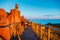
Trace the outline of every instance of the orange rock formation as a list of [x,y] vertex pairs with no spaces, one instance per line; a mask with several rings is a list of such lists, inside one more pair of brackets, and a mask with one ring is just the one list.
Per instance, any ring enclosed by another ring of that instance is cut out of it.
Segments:
[[[24,17],[20,15],[20,11],[18,9],[18,5],[16,3],[15,9],[11,9],[10,14],[9,16],[4,9],[0,8],[0,36],[7,40],[11,40],[10,39],[13,34],[14,38],[17,34],[19,39],[20,40],[20,37],[19,37],[22,33],[24,31],[25,19]],[[26,21],[26,23],[27,23],[27,22]]]
[[[9,40],[10,36],[9,27],[8,28],[9,20],[7,18],[7,14],[4,9],[0,9],[0,35],[2,36],[7,40]],[[8,37],[9,37],[9,38],[8,39]]]
[[[31,23],[30,21],[25,18],[23,17],[25,16],[21,16],[21,14],[18,8],[18,4],[17,3],[14,9],[11,9],[10,14],[9,16],[6,11],[4,9],[0,8],[0,40],[10,40],[12,36],[16,37],[16,35],[18,35],[18,39],[21,40],[20,37],[20,36],[26,28],[30,27],[28,26],[32,26],[32,30],[36,33],[36,35],[40,37],[40,39],[43,39],[43,34],[45,33],[44,29],[45,31],[45,27],[42,27],[42,25],[39,25],[34,22]],[[47,31],[48,36],[48,40],[50,40],[50,28],[48,28],[48,33]],[[31,24],[32,24],[33,25],[31,25]]]

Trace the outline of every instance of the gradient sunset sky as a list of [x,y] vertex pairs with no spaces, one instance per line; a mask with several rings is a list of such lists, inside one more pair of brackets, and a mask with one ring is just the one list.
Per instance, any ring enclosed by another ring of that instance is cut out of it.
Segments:
[[19,6],[19,10],[21,11],[21,15],[22,15],[27,18],[33,18],[46,19],[60,19],[60,0],[0,0],[0,8],[2,8],[6,10],[6,12],[10,12],[10,10],[15,8],[15,6],[16,2]]

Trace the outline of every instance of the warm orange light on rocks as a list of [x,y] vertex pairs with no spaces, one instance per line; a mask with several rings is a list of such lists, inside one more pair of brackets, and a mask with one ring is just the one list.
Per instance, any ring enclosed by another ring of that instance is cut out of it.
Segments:
[[[41,38],[39,39],[43,39],[43,35],[45,32],[45,27],[41,26],[43,25],[37,24],[34,22],[31,23],[30,21],[25,18],[23,17],[25,16],[21,16],[21,13],[18,8],[18,4],[17,3],[14,9],[11,9],[9,16],[6,11],[4,9],[0,8],[0,37],[1,35],[4,39],[9,40],[10,40],[10,39],[12,36],[12,34],[15,38],[17,34],[18,35],[18,39],[21,40],[20,37],[24,30],[31,26],[33,31],[34,31],[37,36]],[[50,28],[48,28],[48,33],[47,31],[48,39],[49,40],[50,40]]]
[[7,40],[10,40],[11,37],[14,33],[14,36],[19,35],[18,37],[19,39],[20,40],[20,37],[19,37],[22,33],[24,30],[23,24],[22,26],[21,24],[22,20],[24,20],[22,16],[20,15],[20,11],[18,9],[18,4],[16,4],[15,9],[11,9],[9,16],[6,11],[4,9],[0,8],[0,35]]

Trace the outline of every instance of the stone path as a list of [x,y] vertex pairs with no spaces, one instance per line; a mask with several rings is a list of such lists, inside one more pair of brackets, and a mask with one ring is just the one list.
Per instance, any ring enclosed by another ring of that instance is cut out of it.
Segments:
[[24,40],[39,40],[39,36],[38,38],[35,33],[32,31],[31,27],[30,27],[26,29],[21,36],[21,39]]

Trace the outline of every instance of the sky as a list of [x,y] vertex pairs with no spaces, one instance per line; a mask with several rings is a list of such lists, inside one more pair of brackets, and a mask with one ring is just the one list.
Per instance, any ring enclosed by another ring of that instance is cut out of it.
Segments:
[[6,12],[10,12],[10,10],[15,8],[15,4],[17,3],[19,7],[19,9],[21,13],[21,16],[22,14],[25,18],[29,18],[40,19],[60,19],[60,0],[0,0],[0,8],[2,8],[6,10]]

